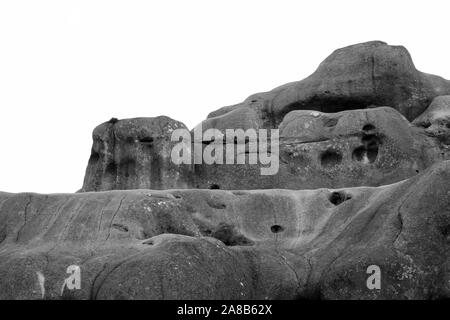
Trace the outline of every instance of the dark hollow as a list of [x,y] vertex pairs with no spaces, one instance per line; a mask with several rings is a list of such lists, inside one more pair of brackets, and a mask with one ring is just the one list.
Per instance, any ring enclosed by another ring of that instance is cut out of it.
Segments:
[[342,161],[342,156],[339,152],[332,150],[328,150],[324,152],[323,152],[320,159],[322,167],[332,167],[337,165],[341,163]]
[[153,137],[146,137],[139,139],[139,142],[143,144],[151,146],[152,145],[154,140]]
[[371,124],[367,124],[361,129],[364,131],[370,131],[376,129],[374,128],[376,127]]
[[279,233],[283,231],[284,231],[284,227],[283,227],[279,225],[274,225],[270,227],[271,231],[271,232],[275,233]]
[[241,234],[239,232],[234,225],[232,225],[222,222],[215,229],[210,236],[223,242],[227,246],[233,246],[242,245],[244,246],[253,244],[253,241],[252,241]]
[[332,204],[336,206],[352,198],[351,197],[351,196],[342,192],[334,192],[330,194],[329,200]]
[[376,135],[364,135],[361,141],[363,145],[355,149],[352,154],[352,159],[356,161],[365,161],[366,159],[370,163],[374,163],[377,158],[379,150],[380,140]]

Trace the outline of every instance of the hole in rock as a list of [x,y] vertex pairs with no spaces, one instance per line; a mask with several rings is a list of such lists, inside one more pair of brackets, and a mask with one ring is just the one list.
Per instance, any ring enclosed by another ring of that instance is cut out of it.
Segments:
[[217,184],[211,184],[208,189],[220,189],[220,186]]
[[236,226],[223,222],[222,221],[215,229],[210,236],[223,242],[227,246],[236,246],[240,245],[243,246],[252,245],[253,241],[247,238],[241,234],[239,232],[235,227]]
[[365,163],[373,163],[376,159],[378,155],[379,149],[380,141],[378,137],[374,135],[364,135],[361,141],[363,145],[356,148],[353,152],[352,156],[353,160],[359,161]]
[[372,146],[380,144],[380,140],[376,135],[370,134],[368,135],[363,135],[362,140],[361,138],[362,143],[368,146]]
[[329,198],[329,200],[332,204],[336,206],[350,199],[351,199],[351,195],[347,194],[343,192],[332,192]]
[[99,160],[100,156],[98,152],[92,150],[91,153],[89,160],[90,163],[97,162]]
[[143,242],[143,244],[148,245],[153,245],[154,243],[154,241],[152,240],[147,240]]
[[217,199],[207,199],[206,201],[209,207],[213,208],[214,209],[224,209],[226,208],[226,204],[222,202]]
[[141,138],[140,137],[139,142],[145,145],[147,145],[151,146],[153,144],[154,140],[154,138],[152,137],[143,137],[145,138]]
[[110,162],[107,166],[105,170],[105,173],[109,175],[116,175],[117,171],[117,166],[115,162]]
[[128,227],[122,224],[113,224],[112,227],[118,230],[123,232],[127,232],[129,231]]
[[446,128],[449,128],[450,130],[450,122],[448,123],[446,123]]
[[326,117],[322,119],[323,126],[328,127],[332,127],[336,126],[336,123],[337,125],[339,119],[337,118],[326,118]]
[[273,225],[270,227],[271,231],[271,232],[275,233],[279,233],[283,231],[284,231],[284,227],[283,227],[279,225]]
[[431,122],[428,121],[419,125],[426,129],[430,127],[431,126]]
[[342,155],[338,152],[334,150],[328,150],[324,152],[323,152],[320,159],[322,167],[332,167],[337,165],[341,163],[342,161]]
[[[353,151],[352,158],[355,160],[365,162],[365,161],[367,157],[365,148],[362,146],[357,148]],[[368,163],[368,158],[367,161]]]
[[370,131],[375,129],[375,126],[371,124],[367,124],[363,126],[362,130],[365,131]]

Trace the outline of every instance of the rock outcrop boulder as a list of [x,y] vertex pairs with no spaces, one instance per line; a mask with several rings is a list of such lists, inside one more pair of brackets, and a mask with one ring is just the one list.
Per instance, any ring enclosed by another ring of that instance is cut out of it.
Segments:
[[[418,123],[431,123],[426,113],[416,120],[416,128],[408,123],[424,111],[435,97],[450,93],[450,82],[442,78],[417,71],[407,50],[400,46],[390,46],[378,40],[338,49],[322,62],[314,74],[304,80],[284,85],[268,92],[253,95],[240,104],[223,108],[211,113],[207,119],[200,124],[202,132],[213,128],[225,133],[226,129],[280,129],[280,140],[276,149],[269,152],[280,159],[274,174],[261,175],[262,168],[266,168],[267,164],[249,164],[249,156],[260,151],[250,150],[245,141],[235,141],[236,147],[244,147],[245,164],[237,164],[238,150],[234,154],[234,164],[214,164],[174,165],[170,158],[170,151],[175,144],[169,140],[174,128],[186,128],[182,123],[165,117],[121,120],[116,123],[104,123],[94,130],[94,141],[82,191],[93,191],[148,188],[155,189],[180,188],[241,189],[262,189],[279,188],[298,189],[327,187],[334,188],[357,186],[375,186],[392,183],[411,177],[437,161],[450,158],[446,144],[448,140],[447,120],[439,120],[434,115],[433,126],[426,129]],[[442,115],[445,97],[438,97],[432,105],[430,113]],[[197,141],[193,137],[191,150],[195,150],[195,142],[204,150],[212,141]],[[225,157],[227,147],[223,146],[222,150]]]
[[450,149],[450,95],[442,96],[436,97],[426,111],[413,121],[413,124],[425,128],[425,132],[431,136],[437,139],[446,149]]
[[187,184],[181,175],[182,170],[189,170],[188,166],[181,168],[173,164],[171,160],[171,153],[174,143],[171,142],[171,133],[177,129],[186,128],[184,124],[164,116],[152,118],[139,118],[119,120],[114,118],[96,127],[93,133],[93,144],[83,184],[81,191],[96,191],[105,190],[151,188],[156,189],[185,188]]
[[336,50],[320,64],[317,70],[310,76],[303,80],[286,84],[267,92],[252,95],[240,104],[225,107],[211,113],[204,122],[204,128],[239,128],[243,129],[265,127],[272,128],[277,127],[287,113],[294,110],[313,110],[330,113],[354,109],[361,109],[379,106],[389,106],[399,111],[410,121],[414,119],[424,111],[435,97],[442,95],[450,94],[450,82],[440,77],[420,72],[415,67],[409,52],[403,46],[391,46],[379,41],[373,41],[350,46]]
[[[358,186],[376,186],[396,182],[415,175],[437,161],[446,158],[437,139],[426,134],[423,128],[412,126],[397,110],[387,107],[344,111],[336,113],[324,113],[316,111],[298,110],[292,111],[285,116],[279,127],[280,139],[277,150],[271,151],[278,157],[278,171],[272,175],[261,175],[261,169],[268,166],[260,163],[250,165],[248,159],[250,152],[246,142],[241,142],[246,159],[245,164],[237,164],[238,148],[235,149],[234,164],[219,164],[175,165],[170,156],[175,143],[171,141],[171,133],[178,128],[185,128],[183,124],[165,117],[129,119],[104,123],[94,130],[94,142],[82,191],[96,191],[130,189],[200,188],[207,189],[260,189],[283,188],[288,189],[335,188]],[[191,150],[195,149],[194,144],[199,143],[203,149],[209,145],[204,142],[196,142],[192,139]],[[221,145],[225,157],[227,149],[226,145]],[[256,157],[260,150],[256,149]]]
[[[212,190],[172,190],[166,191],[136,190],[43,195],[0,193],[0,223],[2,227],[0,242],[0,299],[7,299],[242,299],[294,299],[311,298],[334,299],[433,299],[450,297],[450,232],[450,160],[438,164],[408,180],[381,187],[364,187],[343,189],[234,191]],[[69,265],[79,266],[81,275],[81,288],[70,290],[65,286],[66,270]],[[381,288],[372,290],[367,287],[367,267],[377,265],[381,271]]]
[[[340,49],[331,54],[310,77],[248,98],[242,103],[212,112],[202,124],[201,134],[208,129],[278,129],[269,139],[270,149],[261,150],[264,138],[258,136],[258,148],[253,150],[247,138],[230,140],[235,150],[233,164],[176,164],[172,158],[174,129],[187,129],[184,124],[164,116],[154,118],[112,119],[94,129],[91,154],[81,192],[70,194],[0,193],[0,299],[391,299],[450,299],[450,149],[449,132],[450,81],[417,71],[406,49],[379,42],[369,42]],[[191,149],[226,151],[219,138],[196,137],[183,145]],[[249,158],[255,155],[261,160],[262,151],[279,161],[275,175],[261,175],[268,163],[249,164]],[[368,286],[371,270],[379,271],[378,286]],[[246,164],[236,164],[237,156],[244,156]],[[78,276],[74,286],[69,274]]]
[[195,187],[205,188],[238,189],[283,188],[291,189],[336,188],[355,186],[376,186],[396,182],[415,175],[443,157],[437,142],[423,134],[423,130],[414,127],[397,111],[388,107],[345,111],[335,113],[325,113],[302,110],[292,111],[285,116],[279,127],[280,136],[279,155],[280,164],[279,171],[274,175],[261,176],[260,169],[263,165],[236,164],[232,165],[214,165],[204,164],[195,166]]

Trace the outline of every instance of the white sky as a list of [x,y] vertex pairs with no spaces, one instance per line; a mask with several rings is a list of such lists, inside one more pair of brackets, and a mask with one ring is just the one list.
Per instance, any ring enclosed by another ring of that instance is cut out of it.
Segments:
[[420,3],[413,1],[291,1],[237,0],[83,1],[39,1],[1,0],[0,5],[0,138],[0,191],[73,192],[81,187],[91,147],[91,132],[95,126],[114,117],[121,118],[166,115],[183,122],[191,128],[217,108],[240,102],[253,93],[269,90],[284,83],[301,79],[312,73],[323,59],[339,47],[371,40],[380,40],[406,46],[420,70],[450,79],[449,1],[428,1]]

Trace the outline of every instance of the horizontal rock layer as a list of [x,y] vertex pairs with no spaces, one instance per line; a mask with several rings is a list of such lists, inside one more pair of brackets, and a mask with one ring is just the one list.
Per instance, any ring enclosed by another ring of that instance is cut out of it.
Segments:
[[[447,145],[428,133],[425,128],[413,126],[397,111],[388,107],[352,110],[333,113],[303,110],[290,111],[279,126],[280,142],[274,144],[277,148],[272,150],[270,155],[277,164],[250,164],[249,156],[260,159],[261,146],[252,150],[247,141],[234,139],[233,164],[228,164],[226,160],[228,147],[217,139],[213,141],[191,139],[189,143],[191,164],[176,165],[171,158],[171,152],[176,143],[170,140],[173,129],[185,127],[177,121],[164,117],[162,123],[168,129],[164,134],[151,132],[153,127],[160,128],[161,118],[144,118],[119,120],[114,125],[109,122],[101,125],[94,132],[94,142],[82,191],[94,191],[124,189],[210,188],[223,189],[260,189],[283,188],[288,189],[335,188],[358,186],[376,186],[396,182],[415,175],[437,161],[450,158],[450,154],[445,151]],[[223,154],[223,164],[194,164],[193,153],[198,145],[205,153],[207,148],[218,148]],[[274,166],[274,174],[262,175],[262,169]],[[244,156],[245,164],[238,164],[237,159]],[[138,136],[135,131],[146,133]],[[151,142],[143,142],[144,138]]]
[[[280,147],[271,153],[280,160],[276,174],[261,176],[261,168],[268,165],[250,165],[248,159],[252,151],[237,140],[236,147],[243,147],[247,165],[174,165],[169,154],[175,145],[170,138],[173,130],[186,127],[182,123],[166,117],[127,119],[104,123],[94,130],[92,151],[81,191],[97,191],[147,188],[154,189],[183,188],[258,189],[282,188],[291,189],[320,188],[336,188],[356,186],[376,186],[392,183],[411,177],[437,161],[450,158],[450,130],[448,123],[450,81],[417,70],[408,51],[403,46],[391,46],[379,41],[372,41],[338,49],[323,61],[312,75],[303,80],[286,84],[267,92],[252,95],[240,104],[225,107],[213,112],[201,124],[201,132],[214,128],[224,133],[229,129],[280,129]],[[198,142],[203,149],[212,147],[209,140],[200,138]],[[412,124],[408,123],[420,115]]]
[[[450,161],[443,161],[410,179],[380,187],[364,187],[343,189],[226,191],[220,190],[139,190],[49,195],[0,193],[0,299],[76,298],[81,299],[270,299],[278,298],[367,299],[421,299],[450,297],[450,231]],[[81,290],[69,290],[63,286],[68,265],[78,265],[81,269]],[[366,285],[367,269],[371,265],[378,265],[382,271],[381,290],[369,290]]]

